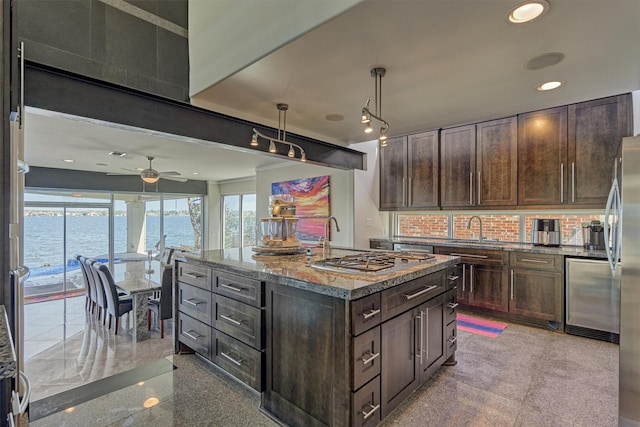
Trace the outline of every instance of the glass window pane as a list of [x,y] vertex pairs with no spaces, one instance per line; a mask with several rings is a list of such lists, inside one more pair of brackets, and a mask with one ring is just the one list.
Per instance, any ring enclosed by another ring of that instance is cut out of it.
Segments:
[[145,214],[144,231],[145,238],[144,249],[144,253],[151,251],[153,254],[157,253],[160,244],[161,232],[160,200],[155,201],[144,201]]
[[[483,214],[481,215],[476,215],[482,219],[482,236],[487,239],[514,242],[518,242],[522,240],[519,234],[520,226],[520,215],[516,214]],[[471,239],[478,240],[480,233],[480,223],[476,218],[469,225],[469,221],[475,213],[468,213],[466,214],[455,214],[453,218],[453,237],[459,239]]]
[[63,288],[62,274],[65,261],[64,254],[64,208],[52,208],[24,207],[24,235],[23,239],[24,255],[24,263],[30,270],[30,277],[26,280],[24,289],[25,297],[43,294],[62,292]]
[[256,243],[256,228],[257,224],[256,213],[256,194],[248,194],[242,196],[242,246],[254,246]]
[[189,251],[198,251],[201,249],[202,197],[181,197],[177,198],[164,198],[164,223],[165,247],[171,247],[178,248]]
[[448,233],[449,219],[448,215],[437,214],[435,215],[424,215],[398,214],[398,235],[405,236],[414,236],[440,238],[448,238]]
[[63,190],[41,190],[30,188],[24,192],[24,202],[39,202],[43,201],[61,203],[110,203],[110,192],[84,192],[86,191],[71,192]]
[[559,219],[561,222],[562,237],[561,235],[561,244],[583,246],[582,228],[582,224],[594,220],[604,221],[604,215],[591,213],[585,213],[573,214],[564,213],[560,214],[529,214],[524,216],[525,234],[523,241],[531,244],[532,238],[533,219]]
[[240,219],[240,195],[223,196],[223,248],[231,248],[240,247],[241,228]]

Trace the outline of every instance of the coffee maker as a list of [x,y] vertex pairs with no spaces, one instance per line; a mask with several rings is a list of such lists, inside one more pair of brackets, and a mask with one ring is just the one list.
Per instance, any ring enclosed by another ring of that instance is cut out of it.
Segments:
[[594,250],[604,250],[606,243],[604,233],[604,226],[602,222],[598,220],[593,220],[590,222],[586,222],[582,224],[583,245],[585,249]]

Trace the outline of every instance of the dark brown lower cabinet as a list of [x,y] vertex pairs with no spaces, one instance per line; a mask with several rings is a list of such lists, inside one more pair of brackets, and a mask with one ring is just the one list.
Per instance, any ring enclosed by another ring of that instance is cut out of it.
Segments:
[[506,268],[502,266],[475,264],[468,265],[469,279],[467,283],[469,287],[468,305],[504,312],[508,311],[508,301],[507,272]]

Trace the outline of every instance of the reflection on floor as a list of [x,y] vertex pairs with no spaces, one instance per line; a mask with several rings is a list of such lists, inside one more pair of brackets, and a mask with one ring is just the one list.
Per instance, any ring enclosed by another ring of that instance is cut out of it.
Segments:
[[[459,331],[457,366],[441,368],[430,381],[418,390],[382,423],[383,427],[396,426],[608,426],[617,425],[618,345],[518,325],[510,324],[502,334],[495,339]],[[177,368],[33,422],[31,426],[86,426],[89,419],[92,426],[278,426],[259,410],[259,395],[238,383],[209,363],[194,355],[176,355],[166,357]],[[136,358],[136,352],[120,356],[126,345],[116,345],[113,351],[113,359]],[[148,340],[155,342],[170,340]]]

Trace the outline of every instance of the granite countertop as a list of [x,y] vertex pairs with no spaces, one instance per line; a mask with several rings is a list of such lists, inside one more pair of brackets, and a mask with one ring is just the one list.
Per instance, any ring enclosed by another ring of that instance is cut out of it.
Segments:
[[538,246],[528,243],[503,242],[489,241],[481,243],[477,243],[468,239],[447,239],[420,237],[395,236],[391,238],[371,238],[370,241],[376,241],[397,243],[455,247],[507,251],[514,251],[579,257],[605,259],[607,258],[605,250],[587,250],[580,246],[574,246],[566,245],[558,247]]
[[401,269],[394,268],[384,273],[352,273],[327,271],[311,267],[309,264],[325,257],[338,257],[363,252],[363,250],[338,248],[333,248],[325,255],[320,254],[312,255],[258,255],[250,248],[235,248],[231,249],[204,251],[200,254],[184,254],[185,260],[194,263],[260,280],[273,282],[339,298],[349,300],[356,299],[441,270],[459,263],[460,257],[436,255],[434,259],[405,265]]
[[0,380],[5,379],[12,378],[17,375],[17,360],[13,342],[9,328],[6,311],[4,305],[0,305]]

